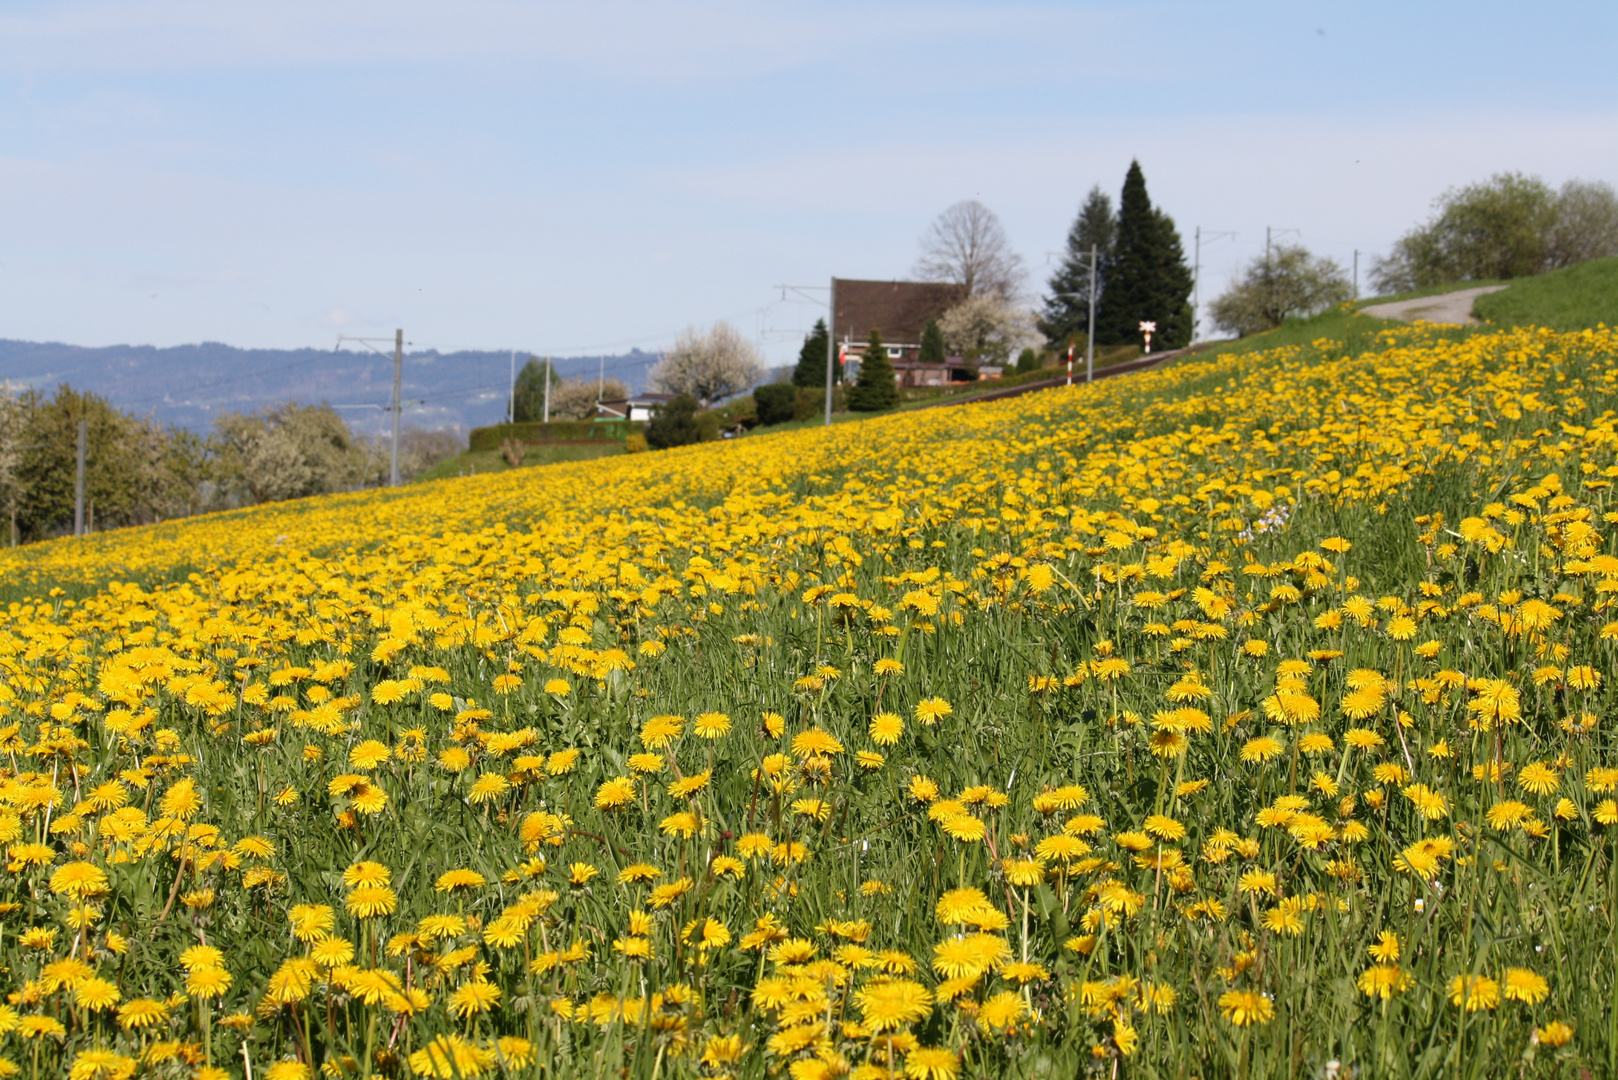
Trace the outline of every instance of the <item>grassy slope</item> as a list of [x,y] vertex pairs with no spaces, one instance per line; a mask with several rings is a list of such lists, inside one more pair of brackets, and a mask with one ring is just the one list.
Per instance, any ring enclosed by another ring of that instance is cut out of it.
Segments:
[[[1423,979],[1418,989],[1393,1004],[1392,1046],[1385,1048],[1376,1032],[1389,1030],[1389,1008],[1374,1003],[1363,1006],[1349,980],[1364,964],[1364,945],[1381,924],[1382,912],[1407,908],[1413,885],[1385,873],[1386,860],[1374,854],[1361,860],[1373,865],[1368,902],[1357,907],[1341,946],[1330,935],[1339,932],[1335,923],[1328,925],[1323,916],[1315,917],[1304,935],[1288,938],[1280,935],[1265,937],[1253,926],[1253,933],[1266,943],[1257,960],[1276,982],[1257,984],[1276,988],[1281,1015],[1274,1025],[1261,1025],[1249,1030],[1219,1027],[1210,1003],[1224,987],[1223,984],[1206,984],[1212,986],[1198,1010],[1203,984],[1193,980],[1190,965],[1194,958],[1198,979],[1226,956],[1206,946],[1200,954],[1184,943],[1194,938],[1190,933],[1174,937],[1172,946],[1160,946],[1148,953],[1155,940],[1155,925],[1150,922],[1159,910],[1156,904],[1144,910],[1136,922],[1119,922],[1119,929],[1107,932],[1130,934],[1120,939],[1126,943],[1128,953],[1100,951],[1100,961],[1122,964],[1121,956],[1138,962],[1132,967],[1102,969],[1099,965],[1094,975],[1139,969],[1140,963],[1152,965],[1150,974],[1162,978],[1183,994],[1183,1003],[1166,1017],[1140,1017],[1146,1040],[1127,1075],[1187,1075],[1191,1064],[1197,1064],[1201,1075],[1296,1076],[1314,1074],[1296,1061],[1302,1055],[1307,1064],[1332,1053],[1361,1065],[1367,1060],[1388,1067],[1377,1075],[1397,1075],[1396,1063],[1408,1058],[1413,1072],[1418,1068],[1437,1075],[1444,1061],[1423,1050],[1433,1048],[1441,1055],[1450,1046],[1457,1018],[1463,1015],[1445,1006],[1442,979],[1467,969],[1462,945],[1455,946],[1453,959],[1441,959],[1443,950],[1428,942],[1423,952],[1421,934],[1429,938],[1446,934],[1459,941],[1462,935],[1455,929],[1455,911],[1471,915],[1474,896],[1486,901],[1475,906],[1479,912],[1487,912],[1487,923],[1481,917],[1475,940],[1492,953],[1483,954],[1490,965],[1487,970],[1498,973],[1500,964],[1524,955],[1545,971],[1551,961],[1536,962],[1532,951],[1537,940],[1521,928],[1550,923],[1553,928],[1540,932],[1552,957],[1558,954],[1558,945],[1600,931],[1603,919],[1589,914],[1601,910],[1587,895],[1601,898],[1605,875],[1597,873],[1590,890],[1571,888],[1580,876],[1543,874],[1545,845],[1527,849],[1528,856],[1505,850],[1503,841],[1490,839],[1485,859],[1512,858],[1517,874],[1527,874],[1532,882],[1532,892],[1528,888],[1508,889],[1495,883],[1519,880],[1513,876],[1457,873],[1444,881],[1472,893],[1458,892],[1437,911],[1448,921],[1419,924],[1408,917],[1389,916],[1387,924],[1398,927],[1410,958],[1408,963],[1427,957],[1416,973]],[[1131,735],[1127,729],[1101,731],[1093,713],[1085,713],[1069,702],[1086,702],[1084,709],[1101,708],[1106,696],[1095,693],[1095,680],[1083,692],[1092,696],[1081,699],[1076,692],[1047,705],[1022,694],[1024,680],[1030,671],[1044,670],[1039,665],[1030,666],[1017,647],[1026,645],[1038,662],[1048,655],[1054,660],[1059,650],[1063,659],[1093,656],[1094,638],[1102,632],[1100,618],[1076,617],[1073,613],[1038,615],[1009,609],[1004,614],[974,613],[959,633],[918,634],[911,639],[911,651],[904,656],[910,668],[907,682],[893,681],[890,697],[908,703],[923,693],[945,695],[971,717],[971,725],[964,723],[965,715],[957,728],[940,728],[938,732],[951,731],[952,741],[946,741],[930,728],[912,730],[911,737],[916,747],[915,758],[899,758],[905,750],[893,751],[896,761],[926,763],[930,771],[936,772],[950,792],[987,778],[997,783],[1005,776],[1007,788],[1023,765],[1022,775],[1042,784],[1046,776],[1081,781],[1096,793],[1096,802],[1121,824],[1136,821],[1161,802],[1166,770],[1157,777],[1149,770],[1137,778],[1134,770],[1135,757],[1130,757],[1127,774],[1114,746],[1130,738],[1137,749],[1144,742],[1138,733]],[[941,840],[938,856],[928,857],[935,833],[927,825],[884,825],[871,829],[872,851],[864,868],[852,859],[838,862],[840,850],[829,842],[831,823],[826,826],[826,840],[815,842],[823,851],[794,881],[803,885],[803,901],[790,913],[794,929],[815,925],[813,913],[827,910],[833,895],[841,900],[844,894],[832,890],[844,887],[841,868],[846,867],[850,886],[862,869],[875,879],[887,873],[886,879],[899,884],[898,898],[879,908],[874,900],[865,909],[854,909],[850,917],[875,909],[883,916],[876,944],[900,944],[919,954],[924,962],[934,942],[949,933],[929,917],[940,873],[935,868],[930,877],[934,885],[924,885],[929,867],[944,867],[944,874],[950,875]],[[755,692],[755,687],[765,684],[751,673],[768,670],[778,683],[776,663],[808,663],[807,654],[796,656],[790,649],[801,648],[802,633],[787,620],[796,619],[799,611],[771,606],[767,611],[746,608],[728,614],[733,623],[708,621],[706,613],[698,625],[705,635],[702,653],[693,652],[693,662],[644,663],[637,678],[645,681],[652,702],[686,712],[725,702],[714,691],[709,670],[728,670],[738,673],[736,698]],[[405,913],[417,914],[426,909],[420,897],[427,893],[419,883],[432,877],[416,868],[416,853],[425,853],[427,867],[435,871],[451,864],[446,859],[482,859],[486,843],[492,848],[503,836],[485,820],[477,822],[475,812],[463,814],[457,800],[430,801],[438,793],[407,787],[410,798],[397,798],[389,807],[389,817],[369,828],[376,857],[392,867],[406,867],[400,881],[415,881],[414,889],[400,888],[405,899]],[[1211,772],[1221,782],[1196,803],[1188,803],[1178,813],[1196,830],[1184,846],[1194,852],[1199,838],[1217,823],[1244,826],[1251,820],[1253,810],[1264,801],[1259,796],[1279,792],[1283,774],[1279,764],[1263,780],[1276,786],[1269,793],[1258,787],[1260,781],[1247,779],[1260,771],[1236,771],[1240,767],[1233,761],[1241,739],[1257,728],[1243,730],[1227,741],[1228,731],[1202,736],[1189,760],[1193,763],[1189,776]],[[1524,1016],[1542,1022],[1546,1017],[1567,1015],[1578,1023],[1581,1039],[1599,1037],[1603,1029],[1594,1021],[1600,1016],[1600,992],[1608,980],[1595,981],[1595,990],[1582,991],[1589,1003],[1587,1014],[1572,1015],[1560,1011],[1581,989],[1561,991],[1547,1008],[1533,1012],[1513,1007],[1482,1016],[1468,1029],[1464,1046],[1477,1064],[1476,1075],[1501,1075],[1520,1053],[1518,1047],[1525,1043]],[[1408,514],[1394,513],[1390,517],[1369,513],[1362,504],[1343,511],[1338,521],[1324,516],[1328,511],[1319,500],[1309,500],[1300,510],[1295,533],[1277,533],[1262,552],[1265,559],[1291,559],[1305,540],[1314,540],[1323,535],[1344,535],[1354,542],[1352,567],[1383,570],[1389,563],[1372,546],[1373,535],[1397,536],[1405,546],[1413,543],[1411,530],[1396,528],[1394,523],[1408,520]],[[1196,415],[1151,412],[1156,405],[1184,398],[1190,393],[1188,387],[1201,384],[1197,372],[1189,372],[1191,380],[1176,382],[1162,375],[1118,380],[1070,394],[1076,402],[1081,392],[1087,405],[1104,406],[1111,400],[1125,407],[1119,412],[1129,420],[1127,429],[1133,429],[1136,416],[1147,431],[1161,424],[1166,429],[1197,420]],[[288,855],[288,866],[294,872],[287,900],[326,894],[316,891],[317,884],[331,893],[330,868],[319,878],[315,860],[347,857],[347,849],[338,847],[324,805],[296,819],[289,813],[274,820],[283,832],[300,838]],[[1163,687],[1180,672],[1178,660],[1158,664],[1156,650],[1149,647],[1137,630],[1138,615],[1118,614],[1115,621],[1134,637],[1119,639],[1132,648],[1125,655],[1135,656],[1140,670],[1123,684],[1126,705],[1145,709],[1142,703],[1159,704]],[[740,724],[727,741],[715,744],[720,757],[713,800],[719,806],[742,806],[747,798],[746,769],[756,758],[751,725]],[[570,700],[566,719],[570,735],[574,730],[603,733],[603,744],[618,752],[611,738],[628,739],[619,719],[627,710],[581,680],[577,692]],[[855,717],[853,732],[870,710],[869,699],[844,689],[842,697],[829,697],[843,686],[853,686],[855,634],[852,630],[834,636],[830,643],[851,659],[838,661],[850,675],[827,695],[826,713],[838,722]],[[1064,1053],[1062,1075],[1077,1075],[1083,1067],[1072,1059],[1087,1055],[1088,1029],[1064,1018],[1077,1016],[1077,1010],[1061,1008],[1060,983],[1047,1012],[1053,1023],[1067,1023],[1069,1026],[1052,1030],[1071,1032],[1067,1045],[1047,1048],[1051,1055]],[[1035,924],[1036,932],[1050,935],[1039,940],[1042,960],[1054,954],[1074,965],[1059,976],[1072,985],[1091,973],[1090,965],[1057,952],[1055,943],[1064,939],[1069,929],[1055,930],[1058,925],[1066,927],[1067,911],[1062,911],[1064,922],[1057,924],[1057,905],[1044,905]],[[1342,339],[1346,334],[1376,333],[1374,320],[1357,319],[1346,312],[1331,314],[1287,329],[1309,342],[1315,338]],[[1240,693],[1243,700],[1256,700],[1267,691],[1268,664],[1238,668],[1232,663],[1218,683],[1220,694]],[[1273,854],[1255,866],[1281,864],[1290,873],[1289,886],[1301,894],[1320,878],[1307,857],[1287,849],[1289,859],[1276,860],[1279,831],[1265,832],[1265,841]],[[1344,670],[1369,665],[1385,666],[1394,647],[1377,634],[1344,635],[1355,650],[1338,667]],[[1209,379],[1263,383],[1259,395],[1268,400],[1268,382],[1280,365],[1268,358],[1255,358],[1251,365],[1231,363],[1208,374]],[[265,754],[277,783],[295,781],[310,789],[312,803],[319,797],[307,755],[294,752],[273,758]],[[231,757],[224,753],[208,755],[209,774],[198,769],[204,788],[212,792],[262,790],[263,782],[243,783],[242,778],[225,772]],[[279,954],[266,947],[250,955],[245,948],[230,957],[243,989],[253,989]],[[739,654],[733,632],[765,625],[783,643],[778,654],[770,653],[762,663],[751,654]],[[233,913],[236,893],[225,891],[208,924],[210,939],[229,944],[247,937],[235,924],[224,925],[224,915]],[[1280,622],[1262,624],[1253,633],[1275,633],[1278,655],[1296,655],[1306,642],[1308,615],[1290,619],[1294,632],[1285,637],[1278,629]],[[482,654],[474,649],[455,656],[455,660],[464,666],[455,666],[456,690],[487,685]],[[531,702],[531,710],[544,710],[540,722],[545,725],[547,738],[561,737],[562,709],[553,701],[534,693],[528,698],[515,698],[521,704]],[[594,741],[582,771],[570,781],[570,789],[588,793],[607,773],[600,770],[606,755],[596,750]],[[437,493],[477,497],[480,493],[487,495],[498,485],[514,486],[511,480],[471,481],[437,489]],[[976,871],[979,849],[961,846],[954,876],[945,876],[945,883],[953,881],[987,883],[986,875],[966,876],[968,851]],[[600,857],[583,845],[591,836],[581,831],[568,841],[572,846],[554,859],[560,869],[568,857]],[[859,811],[868,815],[865,822],[889,821],[888,815],[875,816],[873,807],[887,810],[889,802],[878,802],[882,795],[860,794]],[[967,546],[978,541],[965,535],[953,539],[952,557],[961,561],[950,564],[963,573],[976,564],[965,559]],[[1129,867],[1129,859],[1119,858],[1128,880],[1140,882],[1143,896],[1157,891],[1152,875]],[[1473,787],[1456,787],[1454,790],[1468,794],[1467,802],[1456,804],[1455,817],[1467,816],[1470,821],[1481,808]],[[1451,491],[1470,506],[1477,495],[1459,474],[1449,477]],[[578,1044],[587,1052],[593,1047],[589,1039],[600,1042],[608,1037],[590,1026],[576,1025]],[[624,841],[637,855],[651,851],[656,838],[649,826],[641,836]],[[1596,950],[1577,951],[1583,965],[1564,978],[1572,982],[1574,975],[1600,969],[1601,960],[1592,958]],[[1218,454],[1199,446],[1190,466],[1200,469],[1219,465]],[[877,436],[902,424],[927,425],[925,416],[877,423],[870,431]],[[1051,422],[1052,416],[1040,417],[1034,397],[1015,405],[1000,405],[1000,411],[1031,409],[1028,419]],[[1205,880],[1228,884],[1234,879],[1235,871],[1198,868]],[[585,910],[588,918],[607,923],[584,908],[587,898],[580,889],[569,896],[572,911]],[[1442,770],[1422,756],[1422,779],[1435,781],[1443,771],[1454,773],[1456,769]],[[504,979],[508,998],[518,985],[510,979],[511,963],[492,972],[496,979]],[[1024,461],[1049,449],[1031,443],[1013,450]],[[699,451],[677,452],[659,463],[660,467],[675,467]],[[991,413],[993,406],[984,410],[968,410],[951,423],[966,423]],[[635,1076],[658,1072],[644,1053],[633,1071]],[[1344,756],[1345,770],[1349,764],[1356,770],[1355,779],[1371,766],[1369,758],[1364,762]],[[1030,781],[1025,778],[1008,819],[1022,807]],[[1027,1075],[1051,1075],[1057,1068],[1044,1068],[1040,1061],[1028,1065]],[[660,922],[660,944],[679,923],[676,918]],[[589,467],[604,472],[638,464],[634,460]],[[1579,847],[1554,848],[1573,867]],[[1102,736],[1101,750],[1086,749],[1086,732]],[[579,826],[586,831],[603,828],[599,813]],[[221,809],[217,814],[229,824],[250,821],[244,808],[238,818],[226,817]],[[621,925],[621,909],[627,905],[614,900],[612,926]],[[1339,389],[1374,390],[1374,384],[1345,382]],[[1320,366],[1331,371],[1336,350],[1319,357]],[[1054,413],[1063,400],[1060,395],[1048,395],[1044,402]],[[1269,418],[1262,409],[1249,414],[1249,427]],[[714,1024],[729,1023],[729,1017],[719,1008],[712,1009]],[[935,1029],[929,1037],[941,1041],[956,1038],[953,1029],[947,1035]],[[1503,1047],[1508,1037],[1515,1041],[1507,1048],[1489,1052],[1490,1037]],[[1246,913],[1236,910],[1232,929],[1243,927]],[[738,913],[725,916],[730,925],[746,927]],[[841,797],[846,808],[857,794],[851,786]],[[768,1031],[762,1020],[755,1044],[763,1044]],[[1412,738],[1436,734],[1424,726],[1411,732]],[[1335,712],[1328,714],[1335,731],[1344,725]],[[1527,726],[1519,725],[1511,730],[1513,739],[1520,739]],[[1195,934],[1195,943],[1211,940],[1214,932]],[[412,829],[420,827],[421,833],[407,832],[404,824],[394,825],[394,814]],[[992,1075],[990,1068],[973,1069],[967,1075]],[[602,887],[596,895],[617,897],[623,895]],[[1510,570],[1515,564],[1505,558],[1494,564]],[[1395,813],[1408,815],[1408,807],[1395,802]],[[866,582],[886,568],[867,569]],[[899,548],[900,557],[920,559],[904,552],[920,549]],[[365,663],[366,649],[356,649],[355,657]],[[1530,910],[1520,913],[1514,905],[1519,899]],[[464,837],[450,833],[466,822]],[[381,731],[381,720],[370,719],[374,731]],[[605,949],[601,950],[606,965],[614,954]],[[606,848],[620,839],[620,833],[613,832]],[[1474,670],[1464,657],[1456,662],[1468,670]],[[1382,819],[1393,818],[1396,825],[1406,820],[1387,813]],[[1343,889],[1358,905],[1360,894]],[[1380,838],[1364,850],[1379,851]],[[493,914],[487,903],[478,909],[481,914]],[[1257,906],[1249,905],[1253,921],[1258,920]],[[1404,579],[1405,587],[1420,577],[1420,573]],[[1468,647],[1457,634],[1454,648]],[[862,651],[859,661],[869,671],[869,662]],[[990,1059],[1008,1070],[1013,1063]],[[1230,406],[1239,406],[1241,395],[1234,395]],[[1558,737],[1551,749],[1560,750],[1563,741]],[[604,982],[610,988],[625,984],[617,981]],[[817,655],[820,645],[818,628],[814,648]],[[844,904],[828,910],[841,915]],[[1489,589],[1491,596],[1500,592],[1499,584]],[[1488,866],[1491,862],[1472,860],[1473,865]],[[1434,830],[1447,829],[1447,823],[1431,826]],[[143,940],[149,955],[159,955]],[[755,756],[744,757],[739,746]],[[406,857],[406,843],[415,849]],[[698,978],[719,967],[698,972]],[[902,923],[907,935],[897,936]],[[1113,710],[1117,708],[1116,693],[1112,696]],[[1397,752],[1390,750],[1388,758],[1398,758]],[[924,873],[916,873],[914,867],[921,864]],[[700,452],[713,456],[713,447]],[[998,1052],[998,1039],[989,1052]],[[1149,766],[1152,758],[1139,754]],[[493,1024],[495,1017],[486,1018],[484,1024]],[[1424,511],[1432,504],[1417,503]],[[935,449],[943,453],[942,439]],[[415,493],[416,498],[436,493]],[[1319,961],[1320,976],[1316,976],[1316,963]],[[384,492],[370,497],[384,499]],[[1372,816],[1372,824],[1384,826]],[[1097,845],[1109,842],[1097,837]],[[755,1069],[753,1075],[762,1075],[762,1069]],[[616,764],[616,759],[607,759],[606,764]],[[795,646],[788,635],[799,639]],[[1372,328],[1362,330],[1361,321]],[[292,657],[301,662],[303,653]],[[837,876],[825,867],[835,867]],[[993,701],[992,711],[984,702]],[[489,573],[488,580],[500,580]],[[718,993],[711,1000],[723,1000]]]
[[[1364,307],[1437,295],[1500,283],[1495,281],[1463,281],[1430,286],[1400,294],[1367,298],[1332,309],[1310,318],[1289,320],[1274,330],[1237,339],[1213,342],[1193,356],[1200,358],[1215,355],[1255,352],[1288,345],[1307,346],[1321,338],[1341,342],[1348,351],[1356,353],[1375,346],[1377,334],[1403,324],[1397,321],[1382,319],[1360,313]],[[1462,337],[1475,331],[1459,329],[1439,333],[1445,337]],[[1495,294],[1478,300],[1480,311],[1484,302],[1507,294]],[[1594,324],[1580,322],[1574,329]]]
[[1564,331],[1582,330],[1602,324],[1610,326],[1618,323],[1618,257],[1588,262],[1515,282],[1503,291],[1481,297],[1476,302],[1474,310],[1478,317],[1500,326],[1538,325]]

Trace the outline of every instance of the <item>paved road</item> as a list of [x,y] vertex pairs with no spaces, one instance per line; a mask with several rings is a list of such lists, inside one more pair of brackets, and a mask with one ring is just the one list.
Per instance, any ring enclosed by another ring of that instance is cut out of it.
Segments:
[[1472,316],[1472,306],[1477,297],[1506,288],[1503,284],[1456,291],[1440,295],[1369,306],[1361,309],[1364,314],[1379,318],[1403,321],[1423,320],[1431,323],[1452,324],[1474,324],[1479,321]]

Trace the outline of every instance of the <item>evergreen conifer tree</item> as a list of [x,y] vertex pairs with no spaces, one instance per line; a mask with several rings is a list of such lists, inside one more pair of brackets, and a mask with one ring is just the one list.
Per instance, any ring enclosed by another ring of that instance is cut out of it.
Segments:
[[922,333],[918,355],[918,362],[925,364],[944,364],[946,359],[946,348],[943,333],[936,319],[929,318]]
[[532,422],[544,419],[545,381],[549,378],[553,395],[563,381],[549,361],[542,361],[531,357],[519,371],[515,382],[513,415],[516,422]]
[[1096,343],[1110,345],[1140,343],[1139,323],[1152,320],[1157,326],[1153,342],[1163,348],[1176,348],[1189,343],[1192,331],[1189,298],[1192,286],[1191,270],[1186,266],[1182,243],[1171,218],[1152,206],[1138,161],[1131,164],[1121,194],[1113,252],[1103,276],[1096,318]]
[[1049,283],[1050,292],[1037,323],[1052,349],[1060,350],[1071,342],[1082,341],[1088,334],[1090,276],[1092,245],[1097,251],[1097,277],[1104,278],[1111,256],[1117,225],[1110,197],[1097,185],[1091,189],[1068,234],[1063,261]]
[[900,399],[893,369],[879,331],[873,329],[868,343],[861,357],[858,378],[848,397],[849,408],[855,411],[872,412],[891,408],[897,405]]
[[810,334],[806,337],[793,372],[792,382],[794,386],[806,388],[823,388],[825,383],[829,333],[825,319],[818,319]]

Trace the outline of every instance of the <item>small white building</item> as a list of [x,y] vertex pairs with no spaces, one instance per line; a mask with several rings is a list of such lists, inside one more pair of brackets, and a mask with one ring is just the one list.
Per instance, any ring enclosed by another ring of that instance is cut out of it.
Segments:
[[597,402],[597,420],[625,420],[633,422],[644,422],[650,420],[655,407],[672,399],[674,395],[654,393],[647,393],[632,396],[626,399],[603,400]]

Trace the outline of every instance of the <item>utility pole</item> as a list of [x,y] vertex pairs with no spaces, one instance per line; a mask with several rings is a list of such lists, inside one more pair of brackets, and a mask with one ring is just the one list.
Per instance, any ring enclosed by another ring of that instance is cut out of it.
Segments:
[[400,482],[399,461],[400,405],[402,375],[402,359],[403,333],[402,329],[396,329],[394,363],[394,377],[392,399],[392,424],[390,486],[398,486]]
[[549,405],[550,387],[553,374],[551,357],[546,357],[545,364],[543,422],[548,424],[549,418]]
[[1275,286],[1271,266],[1271,227],[1266,225],[1265,271],[1265,279],[1270,307],[1273,313],[1275,303]]
[[1358,273],[1359,251],[1355,249],[1353,255],[1353,298],[1358,300]]
[[[829,427],[831,421],[833,398],[834,366],[836,353],[835,318],[835,277],[833,277],[828,292],[826,326],[827,324],[827,340],[824,424]],[[817,291],[822,287],[816,286],[796,286],[784,285],[776,286],[782,290],[782,299],[786,300],[788,291],[794,293],[806,300],[817,304],[822,302],[807,294],[811,291]]]
[[75,489],[75,513],[74,534],[75,538],[85,536],[85,485],[88,421],[81,418],[77,425],[77,439]]
[[1094,372],[1095,310],[1098,287],[1098,247],[1093,243],[1091,253],[1088,326],[1087,337],[1087,368],[1086,383],[1093,382]]
[[[398,452],[399,442],[402,372],[403,330],[397,329],[394,340],[394,377],[391,408],[392,424],[390,486],[399,486]],[[351,341],[361,344],[380,356],[388,356],[375,345],[388,340],[384,338],[351,337],[340,333],[333,353],[340,353],[344,341]]]
[[833,402],[833,378],[835,359],[835,276],[830,281],[827,324],[827,346],[825,396],[825,415],[824,426],[830,426]]
[[604,389],[604,355],[598,358],[599,367],[598,368],[598,389],[597,402],[600,402]]

